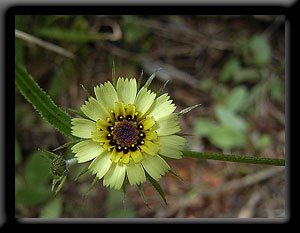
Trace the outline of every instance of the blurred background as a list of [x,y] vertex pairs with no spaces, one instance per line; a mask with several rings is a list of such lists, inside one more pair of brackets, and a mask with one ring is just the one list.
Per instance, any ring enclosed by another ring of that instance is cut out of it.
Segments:
[[[157,68],[163,68],[157,74],[150,88],[155,92],[168,80],[170,80],[163,92],[168,92],[177,107],[177,111],[196,104],[203,104],[180,118],[182,133],[195,135],[186,137],[188,141],[187,150],[235,154],[262,157],[285,158],[285,17],[277,15],[268,16],[258,15],[253,16],[227,15],[157,15],[153,16],[115,15],[88,16],[80,15],[59,15],[39,16],[21,15],[15,17],[15,28],[33,37],[15,38],[15,56],[16,62],[23,64],[41,87],[59,106],[79,109],[86,99],[86,95],[80,83],[93,95],[93,87],[107,80],[111,80],[112,61],[115,61],[117,77],[132,77],[139,78],[143,71],[143,83]],[[127,190],[126,208],[123,207],[123,193],[103,188],[102,180],[88,192],[93,176],[86,174],[74,181],[86,165],[78,164],[71,167],[67,180],[58,195],[54,198],[51,192],[51,178],[48,174],[50,165],[40,155],[37,148],[52,150],[67,142],[66,138],[42,118],[15,87],[15,214],[17,218],[29,217],[38,218],[56,217],[73,218],[133,217],[182,218],[286,218],[285,191],[285,171],[283,167],[277,167],[186,158],[167,162],[186,181],[186,185],[169,173],[159,182],[165,192],[169,206],[165,205],[160,196],[148,181],[143,185],[149,208],[145,205],[137,189],[128,185]],[[66,159],[73,158],[70,148],[57,151]],[[53,52],[52,45],[60,46],[59,52]],[[36,38],[46,42],[41,44]]]

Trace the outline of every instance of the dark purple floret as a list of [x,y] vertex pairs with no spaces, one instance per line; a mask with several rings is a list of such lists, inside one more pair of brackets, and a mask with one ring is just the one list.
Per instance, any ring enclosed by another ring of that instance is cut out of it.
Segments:
[[121,122],[116,126],[114,131],[113,132],[113,133],[119,144],[124,145],[122,146],[126,145],[131,146],[129,145],[135,144],[138,137],[138,132],[136,128],[136,124],[132,122],[127,122],[129,121],[125,120]]

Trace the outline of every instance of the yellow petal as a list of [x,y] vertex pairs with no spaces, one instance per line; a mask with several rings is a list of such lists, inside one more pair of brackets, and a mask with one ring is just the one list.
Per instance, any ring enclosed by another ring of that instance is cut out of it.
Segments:
[[144,170],[141,164],[137,164],[131,161],[128,165],[127,163],[127,169],[126,167],[128,179],[130,184],[133,185],[140,184],[146,182],[146,178]]
[[103,105],[108,111],[109,112],[113,109],[114,105],[114,103],[118,101],[118,97],[116,92],[115,89],[111,83],[107,81],[103,84],[100,85],[100,87],[98,86],[95,87],[94,90],[96,97],[96,98],[99,102],[103,104]]
[[159,149],[159,145],[147,140],[146,140],[144,145],[141,145],[140,148],[146,153],[152,155],[156,155],[158,153]]
[[129,79],[119,78],[117,84],[116,88],[119,101],[121,101],[125,104],[127,105],[129,104],[133,104],[136,96],[137,90],[137,88],[136,79],[132,78],[133,79]]
[[143,87],[144,88],[141,88],[135,99],[134,105],[135,103],[136,107],[136,111],[140,114],[138,114],[138,119],[140,119],[147,111],[151,106],[156,96],[156,94],[155,93],[150,91]]
[[82,138],[91,138],[91,132],[96,130],[96,125],[94,121],[89,120],[81,118],[73,118],[71,122],[73,126],[71,127],[73,135]]
[[97,173],[97,177],[100,179],[105,175],[111,166],[112,162],[110,159],[110,153],[106,151],[101,155],[99,156],[95,159],[93,161],[90,165],[89,168],[92,172],[92,174],[93,174]]
[[114,112],[116,117],[120,116],[121,114],[124,118],[125,116],[125,107],[124,103],[120,102],[116,102],[114,106]]
[[113,188],[119,190],[121,187],[124,181],[126,170],[126,165],[125,165],[122,163],[112,163],[112,164],[108,171],[104,176],[103,184],[107,187],[110,186],[110,188]]
[[98,142],[103,142],[107,140],[106,137],[108,133],[107,131],[101,131],[97,130],[93,132],[92,131],[91,136],[93,141]]
[[143,125],[143,129],[146,130],[147,130],[152,127],[155,123],[155,121],[153,117],[146,116],[146,118],[140,121],[140,122],[138,123]]
[[169,165],[159,156],[158,155],[154,156],[144,155],[141,163],[148,174],[156,180],[158,181],[161,177],[163,175],[170,169]]
[[174,134],[180,131],[182,129],[177,125],[181,122],[178,121],[178,115],[174,113],[170,114],[172,115],[168,115],[161,118],[156,121],[156,124],[151,128],[156,131],[158,136],[162,136]]
[[133,152],[131,150],[130,154],[132,158],[135,163],[138,163],[142,161],[142,154],[139,149]]
[[117,163],[117,161],[118,163],[120,159],[123,155],[123,152],[117,152],[115,148],[114,148],[111,155],[111,159],[112,161]]
[[154,131],[145,131],[147,141],[148,140],[152,140],[157,139],[157,133]]
[[71,149],[74,154],[75,152],[75,157],[76,157],[78,162],[81,163],[91,160],[100,155],[104,150],[98,143],[91,140],[85,140],[74,145]]
[[174,104],[172,104],[172,100],[169,100],[170,97],[166,93],[155,99],[150,109],[148,110],[146,114],[150,116],[153,116],[156,121],[165,116],[172,114],[175,110],[176,108]]
[[132,120],[134,118],[135,110],[135,105],[131,104],[128,104],[126,110],[126,116],[130,116],[128,115],[132,116]]
[[99,119],[106,119],[111,116],[110,115],[109,113],[102,104],[98,102],[95,98],[91,97],[85,103],[85,104],[81,106],[81,110],[86,116],[95,121],[96,121]]
[[106,120],[105,120],[100,119],[96,121],[96,124],[97,130],[98,128],[104,130],[102,131],[106,131],[108,126],[113,124],[110,123]]

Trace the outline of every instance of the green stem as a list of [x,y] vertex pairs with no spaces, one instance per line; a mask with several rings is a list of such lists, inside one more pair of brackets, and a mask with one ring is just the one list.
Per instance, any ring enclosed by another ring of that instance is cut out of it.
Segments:
[[248,163],[255,164],[269,165],[280,166],[285,166],[285,159],[269,158],[253,157],[237,155],[222,154],[212,153],[201,152],[183,151],[183,156],[188,157],[190,157],[202,159],[208,159],[225,161],[232,162]]

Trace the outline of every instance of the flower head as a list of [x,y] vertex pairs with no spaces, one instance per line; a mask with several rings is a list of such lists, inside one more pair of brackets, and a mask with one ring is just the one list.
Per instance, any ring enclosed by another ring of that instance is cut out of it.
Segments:
[[129,79],[119,78],[115,87],[108,81],[94,88],[95,97],[90,97],[80,109],[86,115],[87,119],[83,118],[72,118],[72,134],[77,137],[87,139],[74,145],[72,149],[79,163],[90,161],[89,169],[100,179],[104,177],[103,184],[112,188],[120,189],[124,181],[126,174],[131,185],[138,185],[146,181],[145,171],[154,179],[158,181],[170,168],[163,157],[177,159],[181,158],[182,150],[182,146],[186,143],[185,139],[175,134],[180,131],[178,118],[178,114],[173,112],[176,108],[166,93],[158,97],[155,93],[143,87],[138,91],[136,79]]

